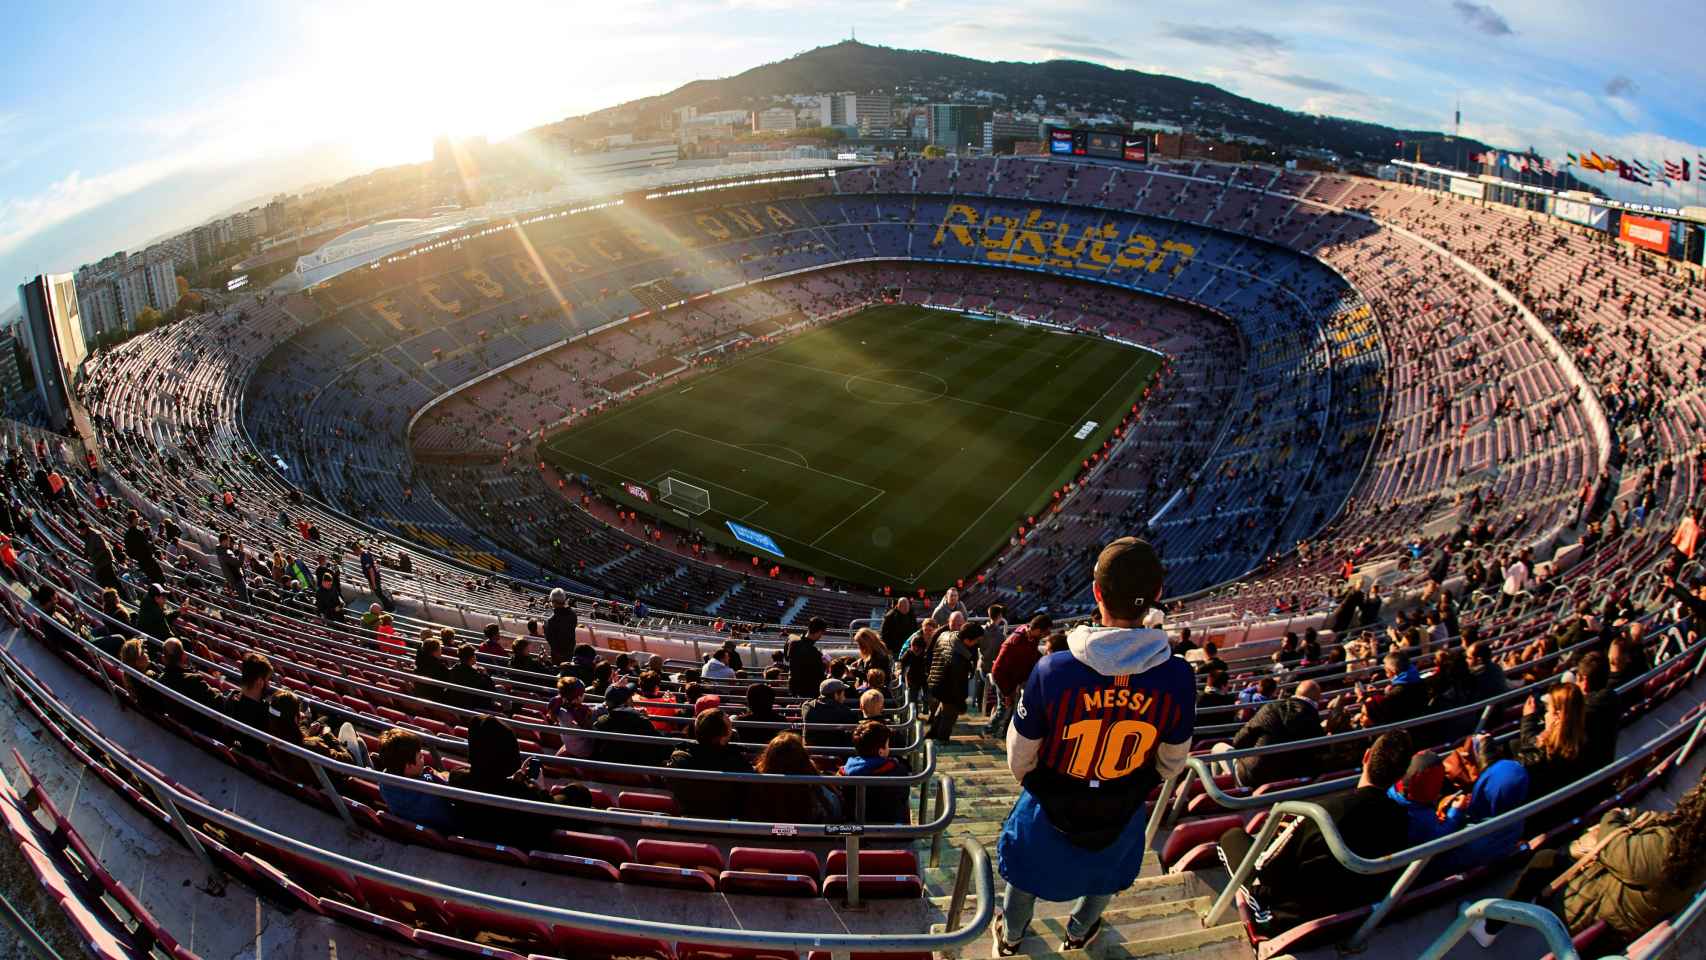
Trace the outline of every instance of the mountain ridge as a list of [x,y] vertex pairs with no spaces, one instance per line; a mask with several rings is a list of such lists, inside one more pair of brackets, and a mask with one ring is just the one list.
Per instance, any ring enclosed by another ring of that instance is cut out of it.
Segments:
[[733,108],[764,97],[839,91],[906,90],[923,86],[991,91],[1004,96],[1008,105],[1033,110],[1032,95],[1048,94],[1050,103],[1101,104],[1130,118],[1182,118],[1187,126],[1222,127],[1231,135],[1259,137],[1277,149],[1320,147],[1348,157],[1370,161],[1389,160],[1402,140],[1408,157],[1419,143],[1424,160],[1449,160],[1491,147],[1471,138],[1451,138],[1441,131],[1414,130],[1345,118],[1301,113],[1238,95],[1209,83],[1078,60],[986,61],[954,54],[877,46],[849,40],[813,49],[725,77],[690,81],[669,92],[536,128],[535,133],[614,111],[662,111],[691,106],[703,109]]

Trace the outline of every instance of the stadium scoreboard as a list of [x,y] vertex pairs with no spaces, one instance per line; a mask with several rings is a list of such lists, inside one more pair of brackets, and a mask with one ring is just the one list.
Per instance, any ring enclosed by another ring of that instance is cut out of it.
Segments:
[[1147,134],[1094,131],[1085,129],[1049,127],[1048,132],[1048,150],[1051,155],[1074,156],[1137,163],[1147,163],[1150,139]]

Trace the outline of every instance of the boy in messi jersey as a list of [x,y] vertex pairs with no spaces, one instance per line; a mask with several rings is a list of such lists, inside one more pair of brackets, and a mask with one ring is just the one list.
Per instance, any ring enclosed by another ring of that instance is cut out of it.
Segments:
[[1023,788],[998,841],[999,869],[1007,884],[995,930],[998,956],[1016,954],[1029,928],[1036,900],[1075,901],[1061,950],[1083,949],[1101,930],[1101,914],[1113,895],[1129,886],[1140,872],[1144,855],[1145,799],[1156,785],[1184,767],[1193,731],[1196,687],[1192,667],[1173,655],[1166,632],[1142,626],[1146,615],[1161,602],[1163,570],[1159,557],[1147,542],[1130,536],[1107,545],[1093,570],[1099,625],[1080,625],[1067,636],[1067,650],[1045,655],[1024,684],[1007,738],[1009,768]]

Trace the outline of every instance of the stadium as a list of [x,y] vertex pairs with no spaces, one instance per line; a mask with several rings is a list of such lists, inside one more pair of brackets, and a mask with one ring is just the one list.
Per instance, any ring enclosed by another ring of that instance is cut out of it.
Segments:
[[[91,355],[78,392],[94,430],[80,439],[8,424],[3,605],[18,634],[0,652],[15,746],[0,806],[34,896],[63,913],[78,947],[104,957],[242,955],[752,960],[897,956],[1471,956],[1501,922],[1506,956],[1686,956],[1699,949],[1702,732],[1697,544],[1703,422],[1693,335],[1706,300],[1697,272],[1546,211],[1472,198],[1417,166],[1395,180],[1210,161],[942,156],[656,187],[494,221],[378,222],[303,262],[305,289],[261,293]],[[1077,715],[1060,762],[1080,780],[1136,794],[1114,833],[1059,860],[1093,874],[1109,843],[1132,843],[1132,871],[1089,925],[1024,868],[1023,814],[1043,788],[1009,754],[1052,707],[1041,678],[1115,627],[1160,645],[1160,666],[1117,671]],[[1592,913],[1616,846],[1656,823],[1672,885]],[[1535,864],[1564,849],[1591,862],[1551,893]],[[1118,543],[1131,534],[1152,544],[1165,585]],[[1150,669],[1184,677],[1163,695],[1138,691]],[[1046,900],[1025,934],[1016,889]],[[1604,815],[1631,806],[1673,812],[1627,824]],[[1030,647],[1015,688],[999,660]],[[1114,584],[1144,583],[1136,609]]]

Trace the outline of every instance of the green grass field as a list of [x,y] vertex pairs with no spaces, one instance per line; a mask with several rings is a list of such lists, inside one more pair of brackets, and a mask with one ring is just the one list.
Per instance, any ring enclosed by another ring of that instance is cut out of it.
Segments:
[[[885,306],[739,356],[724,366],[605,412],[548,441],[543,456],[564,470],[589,475],[602,493],[726,544],[739,546],[724,521],[733,520],[773,536],[789,565],[864,584],[938,589],[979,565],[1002,547],[1023,517],[1044,505],[1111,432],[1156,372],[1161,358],[1120,344],[910,306]],[[691,519],[654,500],[665,476],[709,490],[710,511]],[[652,504],[625,494],[622,482],[637,482],[652,491]]]

